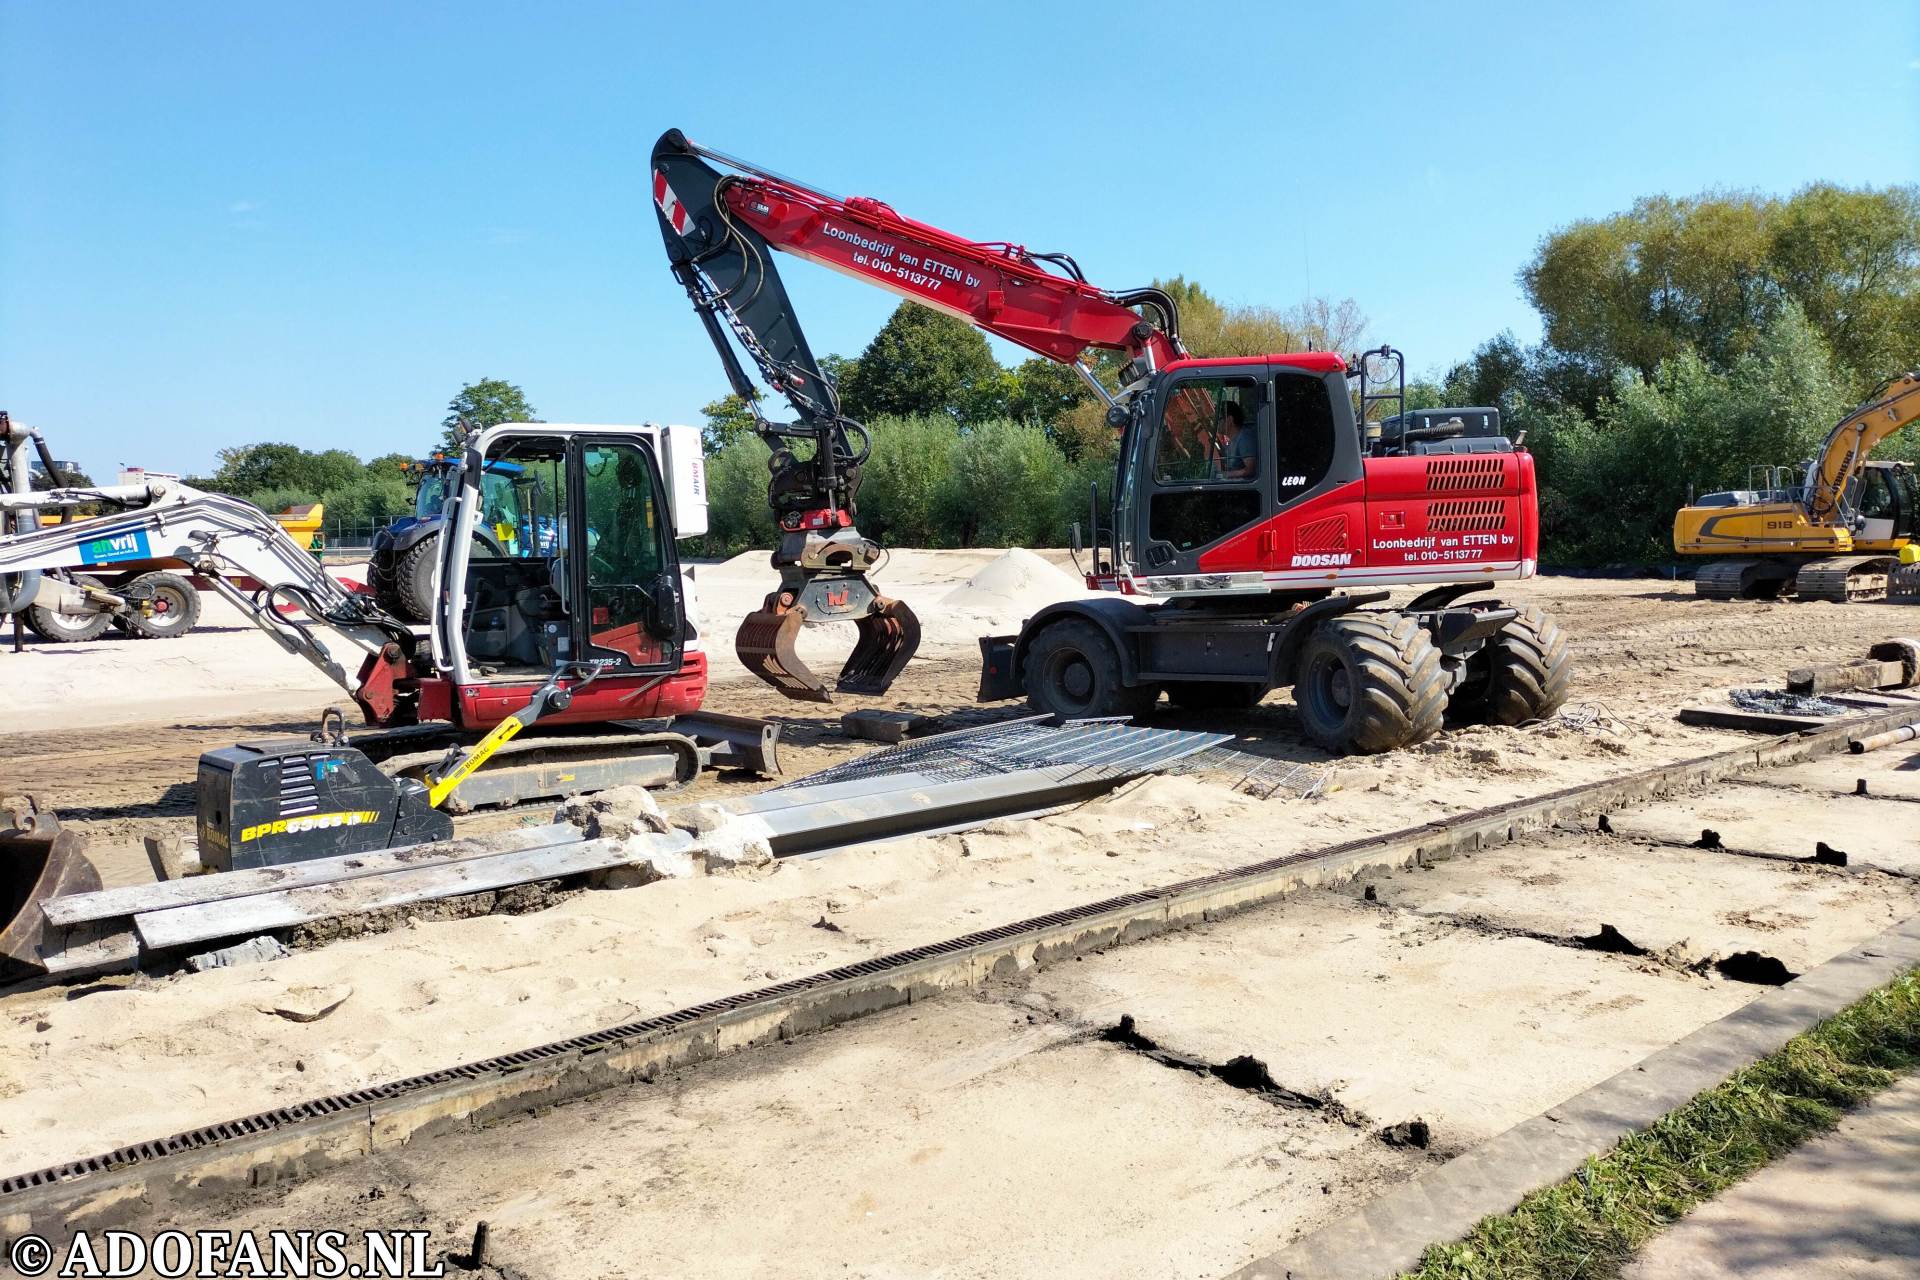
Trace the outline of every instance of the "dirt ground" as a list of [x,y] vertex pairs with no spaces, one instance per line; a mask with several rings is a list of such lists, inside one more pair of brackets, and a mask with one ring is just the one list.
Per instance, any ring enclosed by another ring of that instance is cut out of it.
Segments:
[[[940,1150],[987,1205],[976,1214],[982,1248],[1056,1172],[1083,1166],[1045,1199],[1069,1217],[1108,1178],[1148,1167],[1175,1170],[1203,1214],[1150,1248],[1159,1190],[1122,1215],[1109,1247],[1084,1246],[1077,1274],[1192,1274],[1275,1247],[1435,1156],[1384,1148],[1323,1115],[1300,1117],[1237,1094],[1221,1114],[1215,1086],[1131,1061],[1119,1068],[1174,1092],[1145,1094],[1101,1065],[1121,1051],[1087,1039],[1120,1013],[1208,1062],[1255,1051],[1290,1088],[1315,1090],[1382,1124],[1420,1116],[1436,1123],[1435,1152],[1461,1150],[1747,1000],[1756,988],[1691,967],[1759,947],[1796,972],[1920,909],[1910,879],[1812,878],[1773,862],[1674,853],[1659,841],[1717,823],[1731,844],[1803,855],[1811,831],[1898,870],[1899,841],[1874,843],[1874,832],[1905,829],[1910,757],[1875,756],[1871,799],[1840,809],[1856,766],[1803,767],[1751,804],[1717,793],[1699,814],[1683,802],[1647,810],[1635,844],[1544,843],[1524,865],[1484,856],[1443,867],[1364,905],[1330,894],[1102,959],[1017,992],[879,1018],[829,1040],[716,1067],[669,1096],[618,1103],[639,1165],[591,1159],[575,1186],[594,1217],[670,1189],[694,1216],[649,1218],[651,1238],[709,1239],[756,1186],[820,1184],[845,1193],[843,1245],[858,1254],[877,1215],[893,1226],[868,1275],[933,1269],[946,1239],[907,1208],[945,1195]],[[1333,762],[1302,739],[1284,693],[1241,715],[1161,720],[1234,732],[1243,751],[1333,768],[1328,794],[1255,801],[1206,776],[1149,779],[1065,815],[787,863],[765,879],[717,878],[575,894],[535,913],[413,923],[251,968],[0,992],[0,1028],[19,1052],[0,1057],[0,1141],[6,1174],[253,1110],[514,1049],[1028,915],[1723,748],[1744,736],[1680,726],[1673,712],[1742,685],[1776,685],[1788,667],[1860,655],[1871,641],[1920,629],[1920,613],[1893,606],[1697,602],[1686,584],[1542,578],[1509,593],[1543,601],[1571,634],[1578,667],[1572,704],[1554,721],[1515,728],[1461,728],[1408,752]],[[235,705],[196,645],[227,639],[219,632],[175,644],[116,642],[79,657],[43,651],[24,660],[118,665],[41,706],[11,708],[0,749],[0,791],[42,793],[81,831],[110,884],[149,878],[141,834],[190,831],[195,757],[238,738],[303,734],[328,695],[294,680],[246,696],[246,711],[179,715],[178,705]],[[779,699],[716,656],[711,709],[781,719],[790,774],[867,749],[840,733],[839,713],[866,704],[944,715],[974,709],[978,633],[1015,626],[1031,599],[939,605],[995,560],[992,552],[903,554],[886,583],[920,606],[929,641],[887,698],[816,708]],[[495,1181],[475,1172],[502,1161],[480,1141],[437,1172],[412,1166],[422,1215],[453,1215],[456,1188],[527,1208],[528,1242],[570,1198],[509,1162]],[[702,580],[702,614],[715,623],[765,583],[719,565]],[[1563,945],[1608,923],[1636,942],[1644,956],[1581,954]],[[344,990],[345,1000],[320,1022],[294,1022],[271,1012],[289,997]],[[577,1139],[559,1126],[517,1133],[540,1169]],[[462,832],[547,820],[548,805],[461,817]],[[1049,1169],[1016,1177],[970,1136],[986,1133]],[[718,775],[685,794],[722,799],[767,783]],[[305,675],[305,666],[254,636],[248,660]],[[1222,1138],[1185,1162],[1171,1154],[1195,1125]],[[566,1247],[526,1246],[546,1260],[525,1274],[565,1274]],[[648,1275],[693,1265],[693,1254],[604,1271]],[[1056,1114],[1059,1160],[1028,1147]],[[1141,1098],[1139,1115],[1102,1112],[1117,1090]],[[1113,1125],[1139,1126],[1139,1149],[1113,1148]],[[1060,1256],[1026,1250],[1014,1269],[1054,1268]],[[1397,1056],[1412,1044],[1424,1055],[1412,1086]],[[1481,1053],[1498,1050],[1500,1081],[1489,1085]],[[1184,1240],[1198,1252],[1176,1267],[1165,1250]],[[1079,1238],[1050,1216],[1032,1228]],[[948,1092],[920,1097],[929,1070]],[[563,1114],[598,1125],[593,1104]]]

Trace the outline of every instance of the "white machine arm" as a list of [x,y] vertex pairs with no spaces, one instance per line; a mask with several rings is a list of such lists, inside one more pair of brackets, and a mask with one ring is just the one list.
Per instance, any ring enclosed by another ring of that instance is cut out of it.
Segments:
[[[24,493],[0,493],[0,511],[68,507],[95,502],[143,503],[134,509],[16,533],[0,533],[0,575],[29,575],[42,570],[81,571],[158,558],[182,560],[283,648],[307,659],[352,694],[357,684],[306,624],[280,612],[280,604],[292,604],[366,653],[379,653],[389,642],[411,640],[405,625],[385,614],[369,598],[349,591],[330,575],[267,514],[246,501],[170,482],[61,489]],[[58,607],[73,592],[101,593],[41,576],[36,588],[24,591],[18,599],[0,600],[0,612],[15,612],[38,604]],[[235,579],[252,579],[261,589],[244,592]]]

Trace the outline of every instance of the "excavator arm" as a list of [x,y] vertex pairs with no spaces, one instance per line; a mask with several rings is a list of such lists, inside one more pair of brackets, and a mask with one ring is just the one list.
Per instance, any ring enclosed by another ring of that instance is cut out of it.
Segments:
[[[813,356],[773,259],[776,250],[818,263],[949,314],[1079,372],[1111,407],[1154,371],[1182,354],[1176,305],[1165,292],[1150,288],[1115,294],[1090,285],[1067,255],[1032,253],[1016,243],[971,241],[902,216],[877,199],[838,197],[692,143],[679,130],[668,130],[652,150],[652,188],[668,259],[718,351],[734,391],[754,410],[758,433],[773,447],[769,498],[783,535],[772,559],[782,583],[736,635],[736,649],[747,668],[790,697],[826,701],[826,690],[795,654],[798,632],[807,621],[856,620],[861,636],[838,681],[841,692],[883,693],[918,646],[918,622],[905,604],[877,595],[867,577],[880,551],[854,528],[859,473],[870,446],[865,428],[842,413],[837,392]],[[785,397],[797,416],[793,423],[771,423],[761,416],[758,393],[735,348],[745,351],[765,384]],[[1089,348],[1120,352],[1127,360],[1120,389],[1107,390],[1082,359]]]
[[1848,489],[1882,440],[1920,419],[1920,373],[1908,372],[1883,384],[1867,401],[1849,413],[1830,431],[1815,462],[1809,484],[1809,516],[1814,524],[1833,524],[1841,517]]
[[[347,591],[273,520],[251,503],[172,482],[0,493],[0,523],[13,524],[24,531],[0,534],[0,585],[0,614],[21,611],[37,603],[78,613],[92,608],[125,608],[127,602],[102,589],[75,586],[44,574],[49,570],[82,570],[155,557],[182,560],[281,647],[308,660],[348,692],[374,720],[387,677],[401,672],[413,639],[405,625],[381,612],[370,598]],[[357,678],[349,673],[302,616],[320,622],[364,655]],[[116,506],[117,512],[38,528],[37,512],[73,508],[86,504]],[[263,584],[257,592],[242,591],[236,578]]]

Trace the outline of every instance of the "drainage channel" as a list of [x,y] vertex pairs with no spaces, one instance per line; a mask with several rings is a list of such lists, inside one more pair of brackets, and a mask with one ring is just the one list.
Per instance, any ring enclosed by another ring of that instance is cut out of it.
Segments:
[[57,1166],[0,1178],[0,1231],[55,1233],[113,1225],[149,1209],[298,1180],[328,1167],[438,1133],[465,1129],[623,1085],[650,1082],[661,1073],[844,1023],[861,1016],[1216,919],[1308,888],[1338,887],[1359,878],[1503,844],[1563,822],[1730,780],[1750,771],[1846,750],[1847,738],[1902,722],[1908,711],[1874,715],[1463,814],[1414,828],[1264,860],[1250,865],[1041,915],[528,1049],[172,1134]]

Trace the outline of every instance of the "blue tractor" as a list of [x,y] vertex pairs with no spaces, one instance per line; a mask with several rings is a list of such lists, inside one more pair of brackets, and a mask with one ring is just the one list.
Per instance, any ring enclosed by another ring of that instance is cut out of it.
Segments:
[[[397,518],[374,535],[368,569],[368,583],[382,608],[408,623],[423,624],[432,616],[434,575],[439,556],[438,545],[457,465],[456,456],[438,451],[429,458],[403,464],[410,481],[416,485],[414,514]],[[557,551],[560,524],[552,496],[544,492],[545,486],[514,462],[490,461],[482,477],[482,517],[476,522],[475,535],[494,557],[520,556],[523,546],[539,545],[535,554],[551,555]]]

